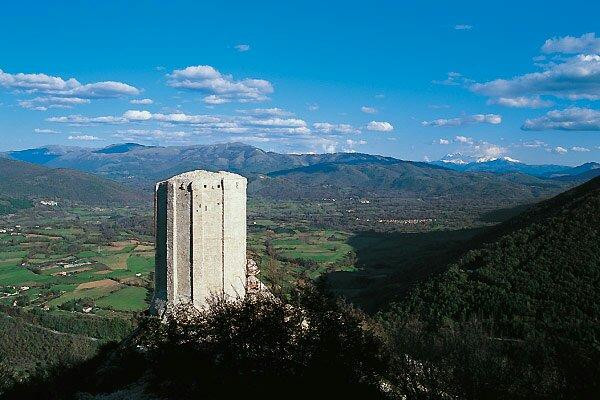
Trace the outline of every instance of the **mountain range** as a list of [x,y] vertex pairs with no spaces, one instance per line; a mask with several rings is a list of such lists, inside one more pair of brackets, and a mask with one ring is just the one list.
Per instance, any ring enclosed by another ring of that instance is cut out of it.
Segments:
[[54,168],[67,168],[91,173],[147,191],[152,190],[155,182],[192,169],[226,170],[244,175],[249,179],[248,194],[280,200],[289,198],[294,200],[370,196],[401,197],[435,197],[469,199],[492,198],[496,200],[527,201],[554,194],[571,186],[572,182],[546,179],[524,174],[519,171],[504,171],[501,175],[483,171],[457,171],[444,166],[421,162],[404,161],[389,157],[357,153],[307,154],[278,154],[240,143],[170,147],[146,146],[133,143],[124,143],[99,149],[53,146],[3,153],[4,157]]
[[[259,148],[240,143],[164,147],[156,146],[146,146],[134,143],[124,143],[111,145],[100,149],[64,146],[50,146],[2,153],[2,156],[45,166],[75,169],[102,175],[115,180],[137,184],[147,184],[193,168],[216,170],[220,169],[232,171],[251,177],[257,174],[263,174],[320,164],[357,164],[362,162],[395,163],[401,161],[390,157],[358,153],[309,154],[283,154],[265,151]],[[434,161],[429,164],[461,172],[481,172],[504,173],[515,172],[542,178],[559,178],[565,180],[582,181],[600,175],[600,163],[590,162],[574,167],[550,164],[544,165],[531,165],[520,162],[509,157],[493,158],[484,158],[468,162],[459,154],[450,154],[439,161]],[[414,163],[421,166],[425,163]]]
[[58,167],[76,169],[101,175],[114,180],[141,186],[152,187],[155,182],[192,169],[226,170],[250,177],[275,171],[327,162],[347,162],[381,160],[394,160],[389,158],[364,154],[341,153],[331,154],[281,154],[267,151],[251,146],[239,143],[232,143],[209,145],[158,147],[154,146],[147,146],[131,143],[113,145],[100,149],[60,146],[51,146],[4,153],[5,157],[55,168]]

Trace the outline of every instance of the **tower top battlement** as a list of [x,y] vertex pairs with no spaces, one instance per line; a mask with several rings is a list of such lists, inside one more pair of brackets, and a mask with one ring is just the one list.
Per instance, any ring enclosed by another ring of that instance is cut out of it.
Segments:
[[158,182],[157,185],[167,182],[182,181],[195,181],[205,179],[212,179],[235,180],[239,180],[248,181],[245,177],[237,174],[225,171],[221,171],[215,172],[203,170],[194,170],[190,171],[176,175],[164,181]]

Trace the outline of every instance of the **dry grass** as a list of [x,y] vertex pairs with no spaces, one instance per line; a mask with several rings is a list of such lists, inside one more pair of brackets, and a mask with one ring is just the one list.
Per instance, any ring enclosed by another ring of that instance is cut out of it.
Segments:
[[112,251],[120,251],[124,249],[126,247],[132,245],[136,245],[140,243],[136,240],[132,239],[128,240],[122,241],[111,242],[109,249]]
[[108,274],[112,272],[112,270],[108,269],[107,270],[103,270],[97,271],[94,273],[98,275],[103,275]]
[[121,279],[120,278],[120,282],[127,285],[145,287],[146,282],[145,280],[138,277],[129,277]]
[[81,290],[97,288],[105,288],[116,287],[120,285],[119,282],[117,282],[111,279],[101,279],[103,280],[92,281],[83,283],[77,286],[75,290]]

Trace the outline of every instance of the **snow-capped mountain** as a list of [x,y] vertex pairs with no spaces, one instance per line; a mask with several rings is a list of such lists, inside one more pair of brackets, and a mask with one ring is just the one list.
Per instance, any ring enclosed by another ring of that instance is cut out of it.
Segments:
[[576,178],[579,174],[584,174],[591,177],[600,175],[600,164],[593,162],[588,163],[575,167],[549,164],[545,165],[528,165],[510,157],[487,157],[475,158],[459,153],[450,153],[440,160],[432,162],[432,164],[445,167],[453,170],[465,172],[482,172],[503,173],[516,172],[544,178],[560,178],[565,179],[568,177]]

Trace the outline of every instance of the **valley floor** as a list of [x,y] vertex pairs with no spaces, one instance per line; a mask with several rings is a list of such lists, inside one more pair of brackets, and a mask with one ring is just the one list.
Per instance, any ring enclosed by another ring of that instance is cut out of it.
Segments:
[[[5,327],[4,332],[15,332],[19,340],[11,342],[9,337],[0,340],[0,365],[9,366],[11,377],[20,380],[49,366],[86,359],[104,343],[122,338],[134,329],[138,315],[147,309],[153,290],[154,253],[152,217],[147,208],[115,207],[88,207],[64,204],[35,204],[32,208],[0,216],[0,323]],[[330,199],[314,202],[275,202],[253,199],[249,202],[248,231],[248,253],[260,266],[262,279],[274,293],[285,296],[301,282],[321,280],[327,283],[331,290],[369,312],[375,312],[442,267],[446,262],[459,254],[463,243],[497,220],[512,215],[511,209],[497,213],[489,203],[471,207],[457,206],[438,208],[439,204],[405,199],[351,199]]]

